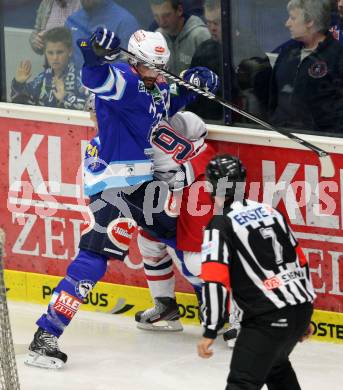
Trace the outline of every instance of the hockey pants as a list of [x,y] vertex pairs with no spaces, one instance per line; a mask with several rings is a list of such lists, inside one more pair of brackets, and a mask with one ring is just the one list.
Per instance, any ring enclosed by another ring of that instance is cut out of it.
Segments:
[[289,360],[289,356],[295,346],[305,332],[309,325],[313,309],[312,303],[305,303],[294,306],[287,306],[284,308],[255,318],[247,321],[243,321],[242,326],[233,351],[226,390],[260,390],[266,383],[268,390],[301,390],[295,373]]
[[172,244],[175,248],[171,240],[157,240],[150,236],[145,231],[140,231],[138,238],[138,245],[143,258],[144,270],[150,291],[153,298],[162,297],[166,297],[175,298],[175,277],[173,269],[173,261],[180,272],[192,285],[197,295],[201,293],[201,280],[199,277],[201,265],[201,257],[199,253],[191,252],[184,252],[173,249]]

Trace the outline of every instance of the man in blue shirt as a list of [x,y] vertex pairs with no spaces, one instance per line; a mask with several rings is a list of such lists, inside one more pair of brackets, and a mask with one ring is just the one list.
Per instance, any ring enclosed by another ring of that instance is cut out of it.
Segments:
[[130,37],[139,27],[138,23],[135,17],[124,8],[118,5],[112,0],[80,0],[82,8],[69,16],[64,25],[71,30],[73,38],[73,58],[74,62],[79,69],[82,67],[83,62],[81,54],[77,46],[77,40],[90,36],[93,31],[99,26],[105,26],[116,34],[121,41],[124,47],[126,48]]

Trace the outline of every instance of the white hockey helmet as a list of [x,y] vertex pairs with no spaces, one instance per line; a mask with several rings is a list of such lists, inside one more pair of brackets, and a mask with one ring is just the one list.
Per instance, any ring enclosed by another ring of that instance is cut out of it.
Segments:
[[[169,61],[170,53],[166,40],[160,32],[151,32],[142,30],[138,30],[130,37],[127,50],[143,61],[147,60],[157,66],[165,67]],[[135,62],[134,60],[130,59],[131,64],[137,64],[138,61]]]

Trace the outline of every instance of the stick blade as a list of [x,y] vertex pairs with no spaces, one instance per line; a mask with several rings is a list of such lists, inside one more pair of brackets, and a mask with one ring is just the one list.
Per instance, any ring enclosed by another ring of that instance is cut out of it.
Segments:
[[321,168],[321,172],[320,176],[324,178],[332,178],[335,174],[335,168],[331,158],[329,155],[325,155],[327,156],[321,156],[319,157]]

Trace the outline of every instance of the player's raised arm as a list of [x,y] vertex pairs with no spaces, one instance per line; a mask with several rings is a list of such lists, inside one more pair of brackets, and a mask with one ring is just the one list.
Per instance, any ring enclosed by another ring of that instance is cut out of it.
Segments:
[[78,45],[82,53],[84,60],[84,64],[82,70],[82,83],[93,92],[99,94],[114,93],[116,90],[116,86],[118,79],[116,73],[109,64],[109,62],[114,61],[120,52],[120,39],[112,31],[99,26],[90,38],[77,40]]

